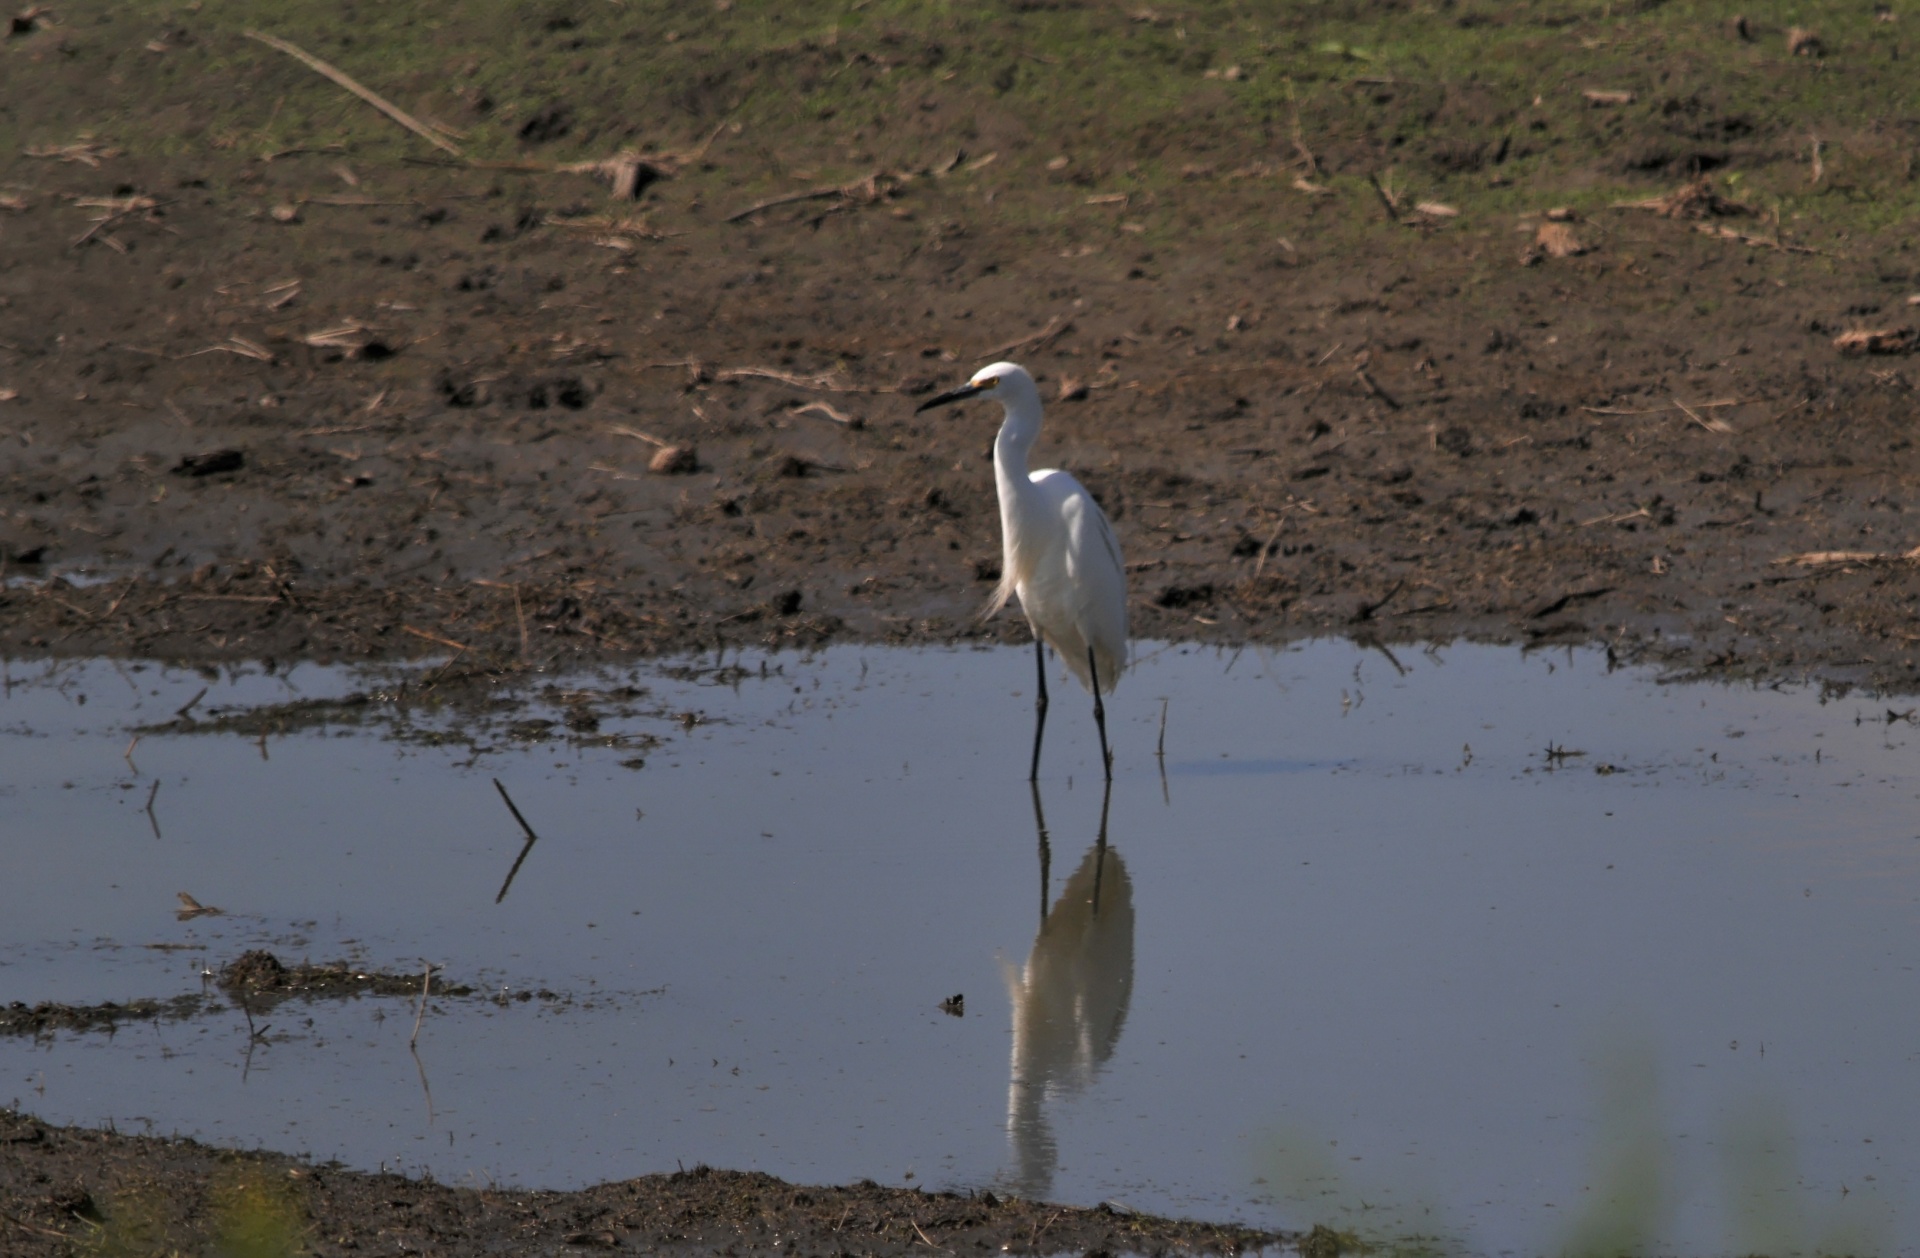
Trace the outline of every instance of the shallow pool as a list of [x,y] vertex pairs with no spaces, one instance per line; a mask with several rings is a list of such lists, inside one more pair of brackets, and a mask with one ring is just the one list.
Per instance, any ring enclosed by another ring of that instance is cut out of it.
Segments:
[[[376,680],[320,666],[215,675],[121,663],[8,666],[0,706],[0,1001],[100,1001],[201,991],[204,973],[250,949],[413,972],[428,962],[505,999],[435,998],[409,1053],[415,1007],[395,998],[280,1004],[255,1041],[240,1010],[0,1044],[0,1095],[48,1119],[178,1133],[468,1181],[558,1188],[703,1162],[822,1182],[872,1177],[1303,1228],[1317,1221],[1470,1253],[1554,1251],[1621,1235],[1689,1253],[1920,1247],[1920,776],[1907,704],[1809,690],[1665,684],[1649,672],[1609,672],[1602,652],[1454,646],[1420,652],[1321,641],[1271,653],[1144,645],[1109,709],[1117,776],[1105,798],[1085,695],[1057,682],[1039,790],[1026,783],[1033,663],[1023,649],[907,651],[863,647],[675,662],[557,683],[534,707],[553,723],[386,714]],[[194,716],[368,691],[373,721],[287,725],[277,734],[147,732],[201,692]],[[525,841],[491,780],[498,777],[540,837],[500,895]],[[222,914],[178,918],[178,891]],[[583,695],[619,696],[569,727]]]

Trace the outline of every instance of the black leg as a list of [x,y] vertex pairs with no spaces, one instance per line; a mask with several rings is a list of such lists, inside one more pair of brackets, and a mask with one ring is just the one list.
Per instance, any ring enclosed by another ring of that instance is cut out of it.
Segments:
[[1106,781],[1111,782],[1112,755],[1108,747],[1104,718],[1104,707],[1101,695],[1097,666],[1093,648],[1088,646],[1088,660],[1091,678],[1093,682],[1094,715],[1099,735]]
[[1036,782],[1030,782],[1030,787],[1038,837],[1038,846],[1040,870],[1040,921],[1044,927],[1047,918],[1050,887],[1050,838],[1043,811],[1041,795]]
[[1104,857],[1107,847],[1108,822],[1111,793],[1111,777],[1105,782],[1100,823],[1098,835],[1094,885],[1092,896],[1092,913],[1097,917],[1100,905],[1100,893],[1104,862]]
[[1045,644],[1036,632],[1035,636],[1038,686],[1035,711],[1036,721],[1029,780],[1036,783],[1040,759],[1043,733],[1049,702],[1045,678]]

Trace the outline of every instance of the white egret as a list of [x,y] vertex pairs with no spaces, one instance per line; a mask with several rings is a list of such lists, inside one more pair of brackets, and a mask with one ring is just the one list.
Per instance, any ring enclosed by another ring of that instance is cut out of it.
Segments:
[[917,408],[916,412],[979,395],[1001,402],[1005,415],[993,448],[1003,542],[1002,578],[982,618],[997,614],[1015,594],[1034,634],[1039,667],[1035,733],[1029,779],[1036,781],[1047,709],[1045,647],[1051,645],[1092,695],[1105,775],[1111,781],[1111,757],[1106,736],[1102,694],[1113,689],[1128,661],[1127,597],[1123,559],[1108,519],[1088,491],[1070,473],[1052,468],[1028,472],[1028,456],[1042,426],[1043,408],[1038,389],[1029,373],[1016,363],[999,362],[980,369],[966,385],[934,397]]

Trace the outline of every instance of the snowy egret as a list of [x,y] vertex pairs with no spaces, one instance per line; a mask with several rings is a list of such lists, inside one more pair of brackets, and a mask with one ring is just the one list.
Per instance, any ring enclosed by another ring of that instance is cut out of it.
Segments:
[[1028,456],[1042,426],[1043,408],[1038,389],[1029,373],[1016,363],[999,362],[980,369],[966,385],[934,397],[916,408],[917,412],[980,395],[1001,402],[1005,415],[993,448],[1003,541],[1001,580],[982,618],[994,616],[1015,594],[1034,634],[1038,661],[1038,686],[1030,781],[1037,778],[1048,701],[1044,649],[1050,644],[1092,695],[1105,775],[1111,781],[1111,762],[1104,722],[1103,692],[1112,691],[1128,661],[1126,586],[1122,554],[1105,514],[1089,492],[1069,473],[1054,468],[1028,472]]

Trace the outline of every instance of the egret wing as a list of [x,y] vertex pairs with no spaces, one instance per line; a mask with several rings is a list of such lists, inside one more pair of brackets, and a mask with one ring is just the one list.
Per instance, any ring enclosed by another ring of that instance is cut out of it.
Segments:
[[1071,590],[1075,623],[1083,640],[1094,648],[1104,689],[1110,689],[1128,662],[1128,613],[1124,562],[1117,539],[1102,509],[1082,485],[1065,473],[1054,474],[1061,481],[1060,509],[1067,536],[1066,559],[1068,585]]

